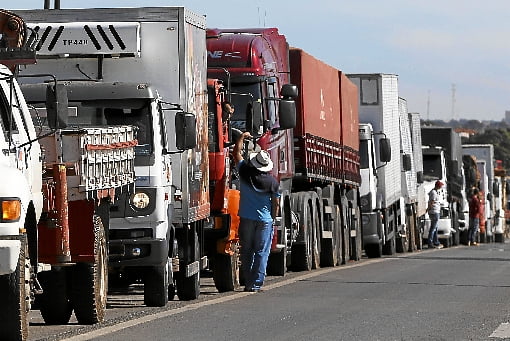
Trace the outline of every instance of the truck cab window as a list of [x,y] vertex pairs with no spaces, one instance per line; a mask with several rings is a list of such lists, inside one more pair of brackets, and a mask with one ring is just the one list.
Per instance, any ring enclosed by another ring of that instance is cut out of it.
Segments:
[[[269,119],[271,124],[270,127],[272,127],[275,123],[277,115],[277,109],[278,101],[274,100],[268,100],[267,102],[266,100],[268,119]],[[271,98],[276,98],[277,96],[277,90],[276,92],[277,83],[268,83],[268,97]]]
[[235,108],[235,112],[231,119],[231,123],[232,127],[242,131],[246,131],[246,113],[250,103],[253,101],[261,101],[261,90],[260,83],[252,83],[250,84],[232,84],[232,96],[231,101]]
[[16,132],[17,130],[17,126],[15,121],[10,119],[10,108],[7,99],[3,93],[0,97],[0,112],[2,128],[4,135],[6,141],[7,141],[9,128],[10,126],[11,131]]

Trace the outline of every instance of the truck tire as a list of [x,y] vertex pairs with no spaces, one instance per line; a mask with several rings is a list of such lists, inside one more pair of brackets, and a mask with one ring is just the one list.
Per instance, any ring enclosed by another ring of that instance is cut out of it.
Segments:
[[[312,233],[311,231],[312,237],[312,246],[311,250],[312,254],[312,269],[316,269],[320,268],[320,259],[319,244],[321,240],[320,221],[322,218],[320,215],[321,209],[320,211],[316,205],[315,207],[315,199],[312,204],[313,205],[312,210]],[[312,195],[316,195],[316,193],[312,191]]]
[[269,257],[266,271],[267,275],[276,276],[284,276],[287,270],[287,247],[285,247],[278,252],[271,253]]
[[349,211],[347,198],[343,197],[341,199],[340,212],[341,236],[341,256],[340,258],[341,264],[347,264],[350,259],[351,242],[350,241],[350,230],[348,222],[348,211]]
[[71,299],[76,317],[79,324],[95,324],[104,320],[106,309],[108,281],[108,257],[106,239],[104,228],[100,216],[94,215],[94,257],[95,259],[93,264],[85,263],[79,263],[73,266],[72,271],[72,276]]
[[[356,207],[354,216],[350,217],[351,221],[351,234],[355,230],[355,236],[351,236],[351,260],[358,261],[362,258],[362,242],[361,219],[361,215],[360,208]],[[353,225],[354,229],[352,229]]]
[[340,233],[341,225],[341,221],[339,221],[340,213],[340,208],[336,204],[333,209],[331,225],[332,231],[332,239],[321,239],[321,261],[320,265],[324,267],[329,267],[338,265],[339,261],[338,260],[339,249],[341,241],[341,231]]
[[402,235],[396,238],[396,252],[399,253],[404,253],[408,251],[409,247],[409,229],[406,229],[406,231],[405,235]]
[[312,215],[311,208],[306,200],[304,200],[304,195],[300,194],[298,199],[294,203],[299,206],[292,209],[296,212],[298,212],[300,228],[300,243],[295,243],[292,245],[291,256],[292,271],[310,271],[312,268],[312,254],[313,236]]
[[394,255],[396,251],[396,244],[395,235],[394,233],[390,240],[387,241],[383,246],[383,254],[386,255]]
[[28,323],[30,292],[30,263],[26,238],[22,238],[20,253],[16,270],[10,274],[0,276],[0,319],[2,326],[2,339],[11,340],[26,340],[28,337]]
[[67,324],[69,322],[72,312],[72,304],[69,298],[67,283],[67,272],[65,268],[54,268],[50,271],[46,271],[38,274],[38,279],[43,289],[43,293],[37,296],[36,300],[40,310],[40,312],[46,324],[51,325]]
[[165,307],[169,300],[169,278],[170,264],[168,260],[166,264],[161,266],[155,266],[147,268],[145,273],[144,280],[144,304],[149,307]]
[[239,247],[237,243],[234,247],[234,252],[232,255],[218,254],[214,255],[213,270],[213,279],[216,287],[219,292],[223,292],[234,291],[240,287],[240,264]]
[[382,244],[380,243],[376,244],[366,244],[365,247],[365,252],[367,257],[370,258],[380,258],[382,255]]
[[[184,301],[198,299],[200,292],[200,270],[196,273],[189,277],[186,277],[184,271],[183,271],[188,263],[184,262],[181,262],[180,271],[176,275],[176,285],[177,295],[180,300]],[[192,262],[196,261],[200,261],[200,246],[197,233],[195,231],[191,231],[187,233],[189,233],[194,245],[193,249],[188,250],[189,253],[191,253],[189,259]],[[179,243],[180,247],[185,243]],[[184,259],[188,259],[188,257],[184,256]]]

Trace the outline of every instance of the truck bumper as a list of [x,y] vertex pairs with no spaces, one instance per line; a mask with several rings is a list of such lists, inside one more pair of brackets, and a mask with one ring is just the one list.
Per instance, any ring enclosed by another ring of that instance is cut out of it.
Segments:
[[109,240],[109,266],[114,268],[119,267],[133,267],[156,266],[161,266],[165,264],[168,258],[169,250],[168,240],[164,239],[142,239],[140,240],[134,239]]
[[0,275],[6,275],[12,273],[16,270],[20,253],[21,247],[21,240],[12,239],[10,240],[0,239]]
[[369,213],[362,213],[363,239],[363,245],[379,244],[381,239],[379,235],[378,220],[379,214],[375,212]]

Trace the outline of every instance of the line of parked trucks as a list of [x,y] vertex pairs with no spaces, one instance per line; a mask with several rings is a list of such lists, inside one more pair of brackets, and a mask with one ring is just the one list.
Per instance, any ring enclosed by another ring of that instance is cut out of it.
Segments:
[[[504,241],[507,184],[504,169],[495,169],[492,145],[461,145],[460,138],[451,128],[421,127],[419,114],[408,112],[406,100],[399,96],[397,74],[345,74],[298,48],[291,48],[276,28],[246,29],[207,29],[205,18],[182,7],[143,8],[25,10],[0,12],[1,42],[0,61],[11,68],[1,66],[1,166],[5,181],[0,186],[1,217],[0,226],[0,315],[8,339],[26,339],[28,330],[28,314],[31,304],[36,304],[47,324],[67,324],[73,311],[79,323],[90,324],[104,320],[108,287],[143,282],[145,303],[149,306],[163,306],[176,295],[183,301],[199,297],[201,271],[211,271],[218,291],[231,291],[240,286],[238,224],[239,181],[229,150],[240,131],[249,131],[255,138],[245,146],[246,152],[263,148],[271,154],[282,193],[267,273],[283,276],[287,270],[301,271],[359,260],[364,252],[369,258],[421,249],[430,225],[426,212],[428,193],[437,179],[448,185],[440,191],[443,202],[438,236],[446,247],[467,240],[467,201],[470,189],[478,186],[483,194],[485,211],[480,241]],[[225,102],[233,103],[236,113],[228,120],[223,112]]]

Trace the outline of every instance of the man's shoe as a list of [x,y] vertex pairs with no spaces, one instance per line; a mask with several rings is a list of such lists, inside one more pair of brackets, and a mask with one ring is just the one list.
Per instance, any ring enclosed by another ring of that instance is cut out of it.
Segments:
[[478,246],[477,242],[473,242],[472,245],[474,246]]
[[471,242],[469,240],[467,245],[470,246],[471,246]]
[[442,244],[438,244],[437,246],[436,244],[436,248],[441,249],[443,248],[443,245]]

